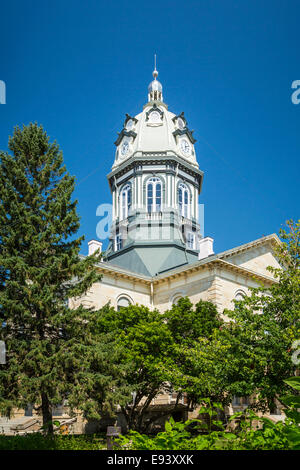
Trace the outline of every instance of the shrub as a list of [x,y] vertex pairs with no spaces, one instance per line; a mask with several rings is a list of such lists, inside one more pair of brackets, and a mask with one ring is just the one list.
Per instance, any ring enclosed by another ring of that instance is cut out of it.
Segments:
[[94,435],[66,436],[62,435],[46,436],[40,433],[30,433],[32,434],[9,436],[0,435],[0,450],[100,450],[106,447],[106,442],[104,436],[98,435]]

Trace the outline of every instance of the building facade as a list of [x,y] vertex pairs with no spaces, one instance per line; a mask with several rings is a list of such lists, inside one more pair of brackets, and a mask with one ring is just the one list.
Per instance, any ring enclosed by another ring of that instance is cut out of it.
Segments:
[[[113,213],[110,241],[108,248],[99,259],[97,267],[102,275],[101,282],[94,284],[83,298],[70,300],[70,306],[75,308],[78,304],[99,309],[109,302],[117,309],[133,304],[140,304],[163,312],[171,307],[181,297],[188,296],[195,305],[200,299],[213,302],[221,315],[225,309],[234,309],[233,299],[239,299],[248,293],[250,287],[258,287],[261,282],[268,287],[275,281],[271,273],[267,270],[267,266],[281,267],[273,253],[274,246],[281,242],[275,233],[217,254],[213,250],[213,238],[203,236],[203,229],[199,220],[199,197],[201,192],[203,173],[197,162],[193,132],[189,127],[184,113],[177,114],[170,111],[164,102],[162,84],[157,80],[158,72],[154,69],[153,79],[148,88],[148,100],[141,113],[133,117],[127,114],[121,131],[115,143],[115,157],[108,180],[112,195]],[[13,434],[16,426],[23,430],[33,430],[39,427],[38,417],[29,410],[17,410],[14,422],[3,421],[4,432]],[[68,415],[67,408],[62,407],[55,411],[58,419],[70,426],[73,432],[87,432],[87,425],[79,415],[71,419]],[[152,402],[153,409],[172,404],[175,398],[171,396],[159,395]],[[236,396],[229,413],[240,409],[247,405],[247,400]],[[102,242],[92,239],[89,243],[89,255],[101,248]],[[197,418],[197,409],[188,416]]]
[[[103,276],[101,282],[93,286],[81,302],[88,306],[99,308],[109,302],[117,308],[131,304],[141,304],[164,311],[183,296],[189,296],[194,304],[201,299],[214,302],[221,314],[225,308],[233,308],[233,299],[248,293],[248,288],[257,286],[259,281],[268,284],[275,282],[267,267],[279,265],[273,254],[274,245],[280,243],[277,235],[273,234],[218,254],[213,252],[213,238],[203,236],[203,229],[199,220],[199,198],[201,191],[203,175],[196,158],[195,139],[183,112],[179,114],[170,111],[164,101],[162,85],[157,79],[158,73],[156,68],[153,73],[153,79],[148,88],[148,100],[139,114],[133,117],[127,114],[121,131],[115,143],[115,158],[108,179],[112,195],[113,213],[110,243],[98,266]],[[92,239],[89,243],[89,254],[102,246],[101,242]]]
[[[213,238],[203,237],[199,214],[199,198],[201,191],[203,175],[196,158],[195,139],[183,112],[179,114],[169,111],[163,100],[162,84],[157,80],[158,71],[154,70],[153,79],[148,88],[148,100],[141,113],[133,117],[127,114],[121,131],[115,143],[116,149],[112,170],[108,177],[113,203],[113,216],[110,243],[97,265],[102,275],[101,282],[94,284],[84,298],[74,301],[73,307],[79,302],[88,307],[100,308],[108,302],[117,309],[133,304],[140,304],[163,312],[171,307],[181,297],[188,296],[195,305],[200,299],[213,302],[222,316],[224,309],[234,309],[234,299],[241,299],[253,287],[257,287],[262,283],[267,287],[275,281],[267,266],[281,267],[273,253],[274,248],[280,241],[275,233],[217,254],[213,250]],[[172,404],[176,396],[158,395],[151,403],[153,411]],[[245,397],[234,397],[232,406],[226,411],[229,415],[246,407],[249,399]],[[101,247],[101,242],[92,239],[89,244],[89,254]],[[198,417],[197,410],[187,413],[182,406],[182,417]]]

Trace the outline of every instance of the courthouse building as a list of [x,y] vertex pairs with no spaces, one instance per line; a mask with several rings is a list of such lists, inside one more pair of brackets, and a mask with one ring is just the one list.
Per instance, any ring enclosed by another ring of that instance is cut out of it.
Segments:
[[[273,253],[273,249],[279,242],[277,235],[272,234],[219,253],[214,253],[213,240],[210,236],[203,238],[203,228],[199,219],[199,206],[203,176],[196,157],[195,139],[184,112],[178,114],[171,112],[164,101],[162,85],[157,79],[158,71],[154,70],[153,79],[148,88],[148,99],[141,112],[134,117],[127,114],[115,144],[115,156],[108,178],[112,196],[113,214],[110,243],[97,265],[103,279],[95,284],[83,298],[69,301],[72,308],[81,303],[87,307],[100,308],[109,302],[117,309],[133,304],[140,304],[162,312],[170,308],[180,297],[187,296],[196,304],[200,299],[213,302],[221,315],[225,308],[233,309],[233,299],[241,299],[248,291],[249,287],[256,287],[261,283],[269,287],[274,281],[272,274],[267,270],[267,266],[280,267]],[[160,395],[152,401],[153,410],[173,404],[176,399],[173,395]],[[230,412],[243,408],[248,402],[235,396]],[[79,415],[72,423],[73,431],[80,432],[85,430],[84,424]],[[65,407],[59,407],[54,414],[68,424],[69,420]],[[101,248],[102,242],[92,239],[89,243],[89,255]],[[16,415],[21,430],[25,419],[23,410]],[[30,409],[25,412],[28,422],[35,419]],[[190,413],[188,417],[196,417],[195,413]],[[34,429],[30,424],[26,429]]]
[[[201,299],[214,302],[221,314],[225,308],[233,308],[233,299],[239,298],[248,292],[248,288],[257,286],[262,282],[269,286],[274,280],[267,266],[280,267],[273,253],[273,247],[280,242],[276,234],[272,234],[220,253],[215,254],[211,237],[202,237],[203,228],[199,219],[199,206],[203,174],[196,157],[195,139],[183,111],[179,115],[170,111],[164,101],[161,83],[157,80],[158,72],[154,70],[153,79],[148,88],[148,100],[140,114],[133,116],[127,114],[121,130],[115,143],[116,149],[111,173],[107,176],[112,195],[113,215],[110,243],[98,265],[99,270],[103,276],[101,282],[96,283],[81,302],[87,306],[101,307],[108,302],[117,308],[131,304],[140,304],[163,311],[169,308],[182,296],[188,296],[194,304]],[[101,241],[91,240],[89,244],[89,254],[102,246]]]

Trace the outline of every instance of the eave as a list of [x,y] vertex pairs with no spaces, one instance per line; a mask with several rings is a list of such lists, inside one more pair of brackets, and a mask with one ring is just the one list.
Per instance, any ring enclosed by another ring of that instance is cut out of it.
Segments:
[[123,173],[139,165],[143,164],[147,165],[150,163],[162,163],[165,161],[174,161],[192,173],[198,176],[199,180],[199,191],[201,191],[202,181],[204,174],[202,170],[179,157],[171,150],[170,151],[158,152],[143,152],[137,151],[129,158],[113,169],[107,176],[111,190],[112,188],[111,180],[120,173]]
[[103,262],[97,263],[96,267],[105,274],[112,275],[116,275],[122,278],[127,279],[133,282],[140,282],[151,287],[151,284],[156,285],[202,270],[206,269],[210,270],[215,268],[218,269],[223,269],[240,275],[246,278],[256,280],[264,284],[269,285],[273,284],[277,282],[273,277],[259,273],[248,268],[234,264],[224,259],[235,254],[248,250],[257,246],[261,246],[267,243],[275,244],[279,244],[280,240],[276,234],[272,234],[267,236],[216,255],[211,256],[195,263],[179,267],[154,277],[140,275],[130,271],[125,270],[109,263]]

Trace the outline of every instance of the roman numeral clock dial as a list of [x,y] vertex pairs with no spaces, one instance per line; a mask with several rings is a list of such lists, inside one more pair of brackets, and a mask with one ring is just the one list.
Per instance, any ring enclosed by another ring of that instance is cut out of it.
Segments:
[[127,154],[129,150],[129,143],[126,141],[124,141],[121,146],[121,150],[120,150],[122,158],[123,156],[124,158]]
[[187,140],[185,139],[181,139],[180,144],[180,148],[184,155],[186,156],[190,156],[191,154],[191,146]]

